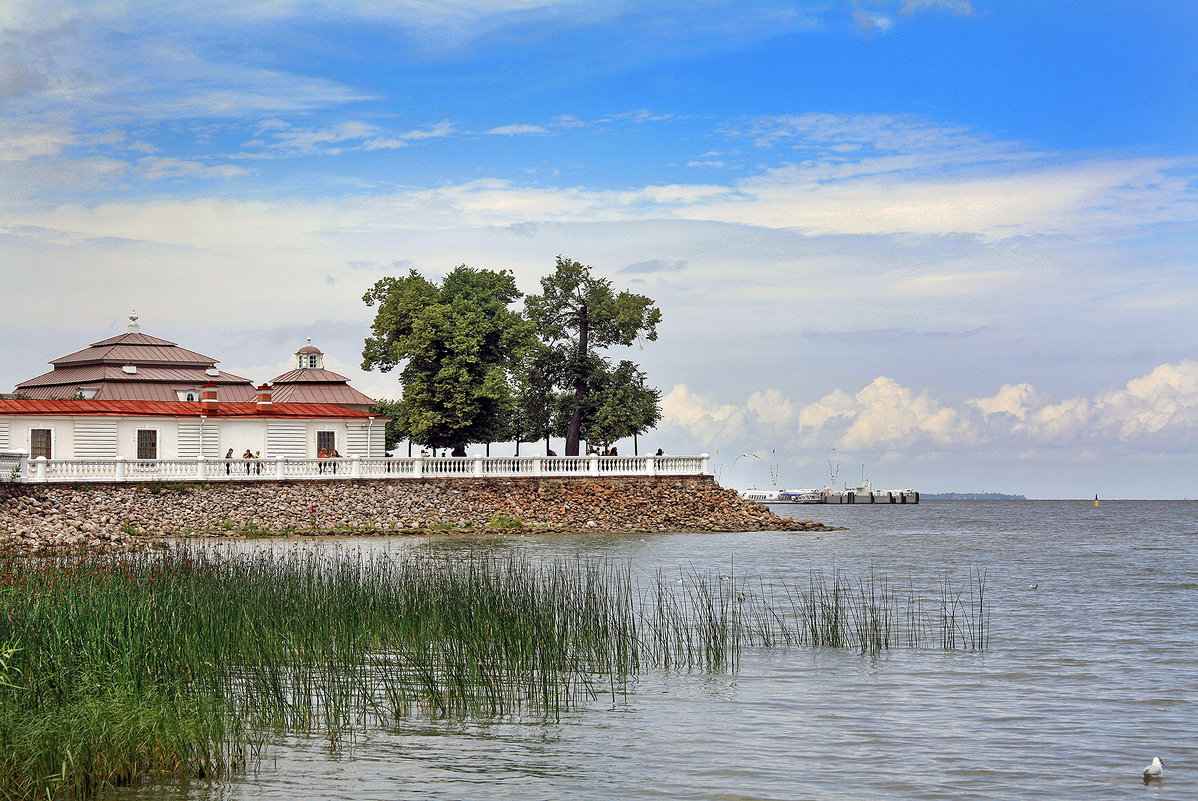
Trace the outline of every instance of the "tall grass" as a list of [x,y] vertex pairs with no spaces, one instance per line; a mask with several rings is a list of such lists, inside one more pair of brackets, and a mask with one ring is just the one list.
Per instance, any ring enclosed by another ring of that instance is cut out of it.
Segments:
[[324,731],[332,735],[417,714],[443,716],[554,715],[601,692],[621,694],[629,679],[645,669],[732,670],[745,647],[820,646],[878,650],[893,647],[985,648],[987,615],[980,572],[963,588],[942,578],[939,601],[893,592],[883,580],[813,574],[808,586],[749,584],[693,573],[676,582],[661,574],[642,588],[625,565],[599,561],[533,563],[519,556],[413,554],[401,559],[341,552],[231,555],[202,550],[178,550],[152,556],[39,559],[10,556],[0,561],[0,784],[2,797],[89,796],[104,785],[134,781],[151,771],[210,776],[246,763],[269,732]]

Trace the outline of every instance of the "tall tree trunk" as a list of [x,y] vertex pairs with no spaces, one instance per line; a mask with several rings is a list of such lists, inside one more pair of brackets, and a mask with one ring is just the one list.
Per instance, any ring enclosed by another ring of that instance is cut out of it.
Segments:
[[[578,456],[581,436],[582,409],[587,393],[585,377],[580,376],[575,383],[575,407],[572,414],[566,440],[564,456]],[[580,358],[584,363],[588,350],[588,326],[589,322],[587,306],[584,302],[580,307],[579,320],[579,350]]]

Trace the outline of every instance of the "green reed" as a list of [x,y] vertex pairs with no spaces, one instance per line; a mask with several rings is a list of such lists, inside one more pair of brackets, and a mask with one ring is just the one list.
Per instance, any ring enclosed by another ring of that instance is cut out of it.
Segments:
[[246,764],[270,732],[321,731],[334,738],[363,726],[387,726],[408,715],[457,716],[555,715],[602,692],[620,695],[632,677],[647,669],[734,671],[743,648],[806,645],[876,651],[894,646],[984,649],[987,611],[982,573],[963,588],[942,579],[939,616],[924,611],[925,598],[893,592],[883,579],[812,575],[808,586],[733,580],[692,572],[673,580],[659,573],[646,590],[633,578],[630,565],[591,560],[534,563],[518,555],[410,553],[401,557],[326,550],[246,555],[179,549],[152,556],[0,557],[0,797],[90,796],[105,785],[132,782],[152,771],[211,776]]

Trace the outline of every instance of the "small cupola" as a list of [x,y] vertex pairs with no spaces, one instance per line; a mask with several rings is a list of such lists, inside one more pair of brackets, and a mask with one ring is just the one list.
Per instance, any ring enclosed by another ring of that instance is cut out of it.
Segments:
[[306,345],[296,352],[297,364],[297,369],[323,369],[323,353],[317,348],[311,344],[311,338],[309,337]]

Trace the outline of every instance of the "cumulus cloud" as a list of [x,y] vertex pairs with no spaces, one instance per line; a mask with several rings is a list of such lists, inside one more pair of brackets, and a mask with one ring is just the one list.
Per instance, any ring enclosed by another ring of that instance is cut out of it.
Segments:
[[745,410],[732,404],[720,404],[715,402],[712,396],[693,394],[685,384],[678,384],[661,399],[661,406],[664,424],[684,428],[690,436],[704,445],[714,445],[742,439],[746,432],[747,423]]
[[776,388],[752,393],[743,404],[721,403],[678,384],[663,400],[663,430],[679,430],[706,445],[742,436],[752,446],[769,448],[781,445],[794,450],[836,448],[859,453],[973,452],[980,446],[1010,455],[1031,455],[1041,448],[1072,449],[1077,453],[1149,448],[1188,452],[1198,440],[1198,362],[1188,360],[1159,366],[1146,375],[1128,381],[1124,387],[1090,396],[1051,400],[1026,383],[1001,386],[993,395],[970,399],[956,406],[943,403],[928,390],[916,390],[888,377],[879,377],[853,395],[838,389],[801,408]]

